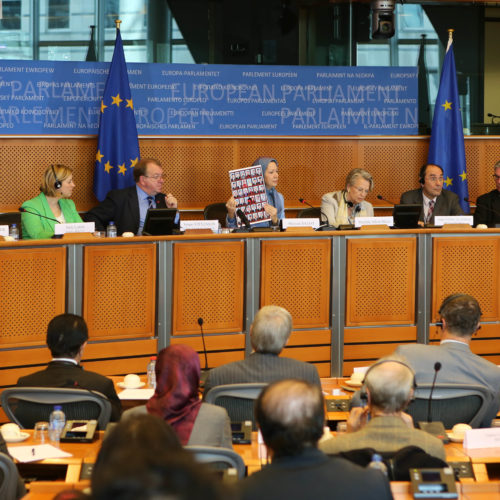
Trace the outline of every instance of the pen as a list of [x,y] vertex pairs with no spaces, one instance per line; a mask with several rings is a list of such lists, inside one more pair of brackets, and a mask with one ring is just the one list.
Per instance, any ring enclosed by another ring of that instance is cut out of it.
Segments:
[[35,456],[35,448],[32,448],[32,455]]

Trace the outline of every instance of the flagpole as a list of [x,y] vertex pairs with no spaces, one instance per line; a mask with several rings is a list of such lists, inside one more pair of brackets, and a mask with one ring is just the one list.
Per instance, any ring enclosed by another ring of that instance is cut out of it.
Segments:
[[446,51],[447,53],[450,47],[453,42],[453,34],[455,30],[453,29],[448,29],[448,42]]
[[122,22],[121,20],[117,19],[115,21],[116,29],[119,30],[120,30],[120,25]]

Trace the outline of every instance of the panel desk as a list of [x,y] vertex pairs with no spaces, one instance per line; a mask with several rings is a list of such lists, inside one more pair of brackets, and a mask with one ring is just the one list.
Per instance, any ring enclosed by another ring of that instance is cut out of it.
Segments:
[[199,351],[202,369],[205,363],[198,319],[202,317],[209,368],[250,355],[249,327],[256,312],[264,304],[280,304],[292,313],[294,330],[282,355],[314,363],[322,377],[350,376],[354,367],[368,365],[381,356],[391,353],[400,343],[417,342],[428,343],[438,340],[438,308],[444,297],[455,292],[467,292],[478,298],[483,312],[482,328],[472,343],[472,350],[498,364],[500,357],[500,295],[499,290],[500,230],[452,229],[392,230],[374,229],[317,233],[312,231],[159,237],[113,238],[77,238],[54,240],[0,242],[0,356],[1,388],[15,384],[19,377],[42,367],[51,359],[45,345],[46,326],[54,315],[64,312],[82,314],[88,323],[90,340],[84,354],[83,367],[108,375],[145,372],[149,356],[171,343],[186,343]]

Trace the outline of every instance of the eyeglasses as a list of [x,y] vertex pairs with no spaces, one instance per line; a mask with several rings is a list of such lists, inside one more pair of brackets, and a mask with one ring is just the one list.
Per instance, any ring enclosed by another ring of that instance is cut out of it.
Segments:
[[500,180],[500,176],[499,176],[495,174],[493,174],[493,176],[496,180]]
[[156,180],[162,179],[164,178],[163,174],[156,174],[152,176],[144,175],[144,177],[150,178]]
[[434,176],[432,175],[426,178],[432,182],[442,182],[444,181],[444,177],[442,176]]
[[369,194],[370,190],[371,189],[367,189],[355,186],[352,186],[358,193],[363,194]]

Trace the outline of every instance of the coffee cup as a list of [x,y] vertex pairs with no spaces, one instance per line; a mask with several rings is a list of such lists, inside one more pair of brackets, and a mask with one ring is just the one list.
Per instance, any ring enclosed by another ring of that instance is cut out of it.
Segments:
[[12,440],[16,440],[21,438],[21,433],[20,429],[18,425],[14,423],[7,423],[3,425],[2,425],[0,429],[3,437],[6,441]]
[[123,382],[123,386],[126,388],[132,389],[137,388],[141,386],[141,381],[139,376],[135,374],[127,374],[124,378]]

